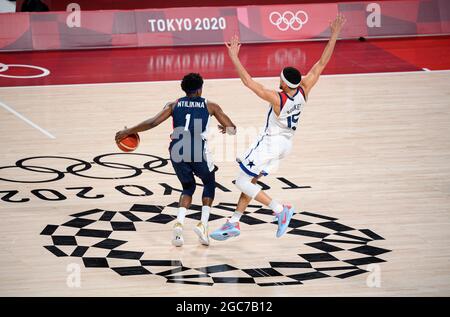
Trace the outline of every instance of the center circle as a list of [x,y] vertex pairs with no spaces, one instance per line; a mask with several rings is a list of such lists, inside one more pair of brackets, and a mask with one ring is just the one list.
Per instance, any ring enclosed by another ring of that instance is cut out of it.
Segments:
[[[196,237],[190,230],[200,219],[201,213],[198,205],[192,205],[186,217],[185,228],[190,244],[186,243],[182,248],[173,247],[170,242],[171,236],[170,232],[176,219],[177,202],[166,205],[151,205],[135,204],[126,211],[111,211],[99,209],[92,209],[71,215],[72,219],[60,225],[49,224],[40,234],[50,236],[52,244],[44,247],[58,257],[67,252],[57,248],[70,239],[76,243],[66,256],[82,257],[85,267],[97,267],[108,268],[122,276],[137,275],[153,275],[165,278],[167,283],[176,283],[207,286],[223,283],[239,283],[266,286],[301,285],[315,279],[332,278],[342,279],[369,272],[361,266],[384,261],[378,256],[391,251],[369,245],[373,240],[384,240],[380,236],[368,229],[356,229],[338,222],[338,219],[317,213],[302,211],[297,212],[291,221],[288,232],[280,239],[275,238],[276,225],[270,210],[259,205],[251,205],[247,214],[241,218],[241,227],[244,234],[239,237],[240,241],[215,242],[208,247],[196,245]],[[231,214],[233,203],[220,202],[212,207],[209,224],[210,228],[217,228]],[[73,227],[73,239],[67,235],[67,227]],[[62,238],[59,229],[65,233]]]

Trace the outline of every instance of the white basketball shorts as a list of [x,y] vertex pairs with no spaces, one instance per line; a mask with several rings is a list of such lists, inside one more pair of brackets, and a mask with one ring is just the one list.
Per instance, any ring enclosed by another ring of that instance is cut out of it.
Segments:
[[256,177],[261,174],[265,176],[277,170],[281,159],[288,155],[292,147],[292,143],[290,139],[285,136],[279,135],[271,135],[261,134],[242,156],[238,157],[237,161],[241,169],[250,176]]

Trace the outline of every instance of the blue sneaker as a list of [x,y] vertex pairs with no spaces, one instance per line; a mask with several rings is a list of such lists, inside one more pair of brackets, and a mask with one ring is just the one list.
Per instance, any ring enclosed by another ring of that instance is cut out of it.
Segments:
[[227,220],[227,222],[220,228],[216,230],[210,234],[210,237],[215,240],[222,241],[226,240],[232,237],[235,237],[240,235],[240,227],[238,222],[234,223],[232,223]]
[[292,217],[294,213],[294,209],[289,205],[283,205],[283,211],[276,215],[277,221],[278,219],[278,229],[276,235],[277,238],[281,237],[287,230],[288,227]]

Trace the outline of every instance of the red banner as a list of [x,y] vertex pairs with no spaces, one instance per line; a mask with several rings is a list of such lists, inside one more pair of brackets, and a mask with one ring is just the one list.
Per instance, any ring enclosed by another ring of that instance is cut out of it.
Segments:
[[0,51],[131,47],[221,44],[235,34],[239,34],[243,43],[287,41],[316,40],[328,38],[330,34],[329,23],[340,11],[347,17],[347,23],[341,34],[341,38],[348,38],[390,36],[429,35],[450,34],[450,0],[395,0],[393,1],[331,3],[229,7],[180,8],[120,11],[116,10],[31,13],[0,13]]
[[328,38],[330,34],[329,23],[339,11],[347,17],[347,23],[340,34],[341,38],[375,37],[384,36],[433,35],[446,34],[450,33],[449,23],[450,19],[450,1],[442,0],[412,0],[408,1],[360,2],[313,4],[239,7],[237,11],[242,42],[263,42],[308,40]]
[[[232,6],[260,5],[281,4],[297,4],[302,2],[307,3],[322,3],[333,2],[333,0],[249,0],[198,0],[194,1],[190,0],[75,0],[39,0],[48,7],[50,11],[65,11],[68,5],[74,2],[80,5],[82,10],[125,10],[142,9],[169,8],[192,7],[202,7],[213,6],[217,7]],[[22,11],[22,6],[25,0],[16,0],[16,11],[18,12]],[[347,0],[347,2],[356,2],[360,0]],[[396,0],[388,0],[392,2]]]

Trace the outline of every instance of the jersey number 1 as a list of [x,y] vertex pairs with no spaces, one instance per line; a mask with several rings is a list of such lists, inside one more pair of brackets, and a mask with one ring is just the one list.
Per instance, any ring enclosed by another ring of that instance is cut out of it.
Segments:
[[186,119],[185,128],[184,126],[184,131],[188,131],[189,129],[190,117],[192,116],[189,114],[187,114],[185,118]]

